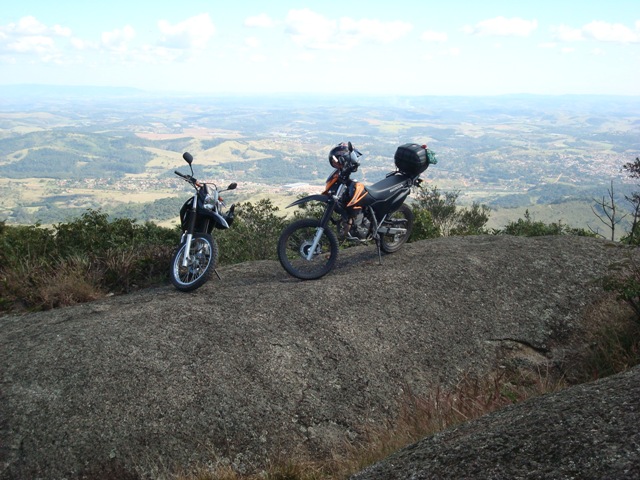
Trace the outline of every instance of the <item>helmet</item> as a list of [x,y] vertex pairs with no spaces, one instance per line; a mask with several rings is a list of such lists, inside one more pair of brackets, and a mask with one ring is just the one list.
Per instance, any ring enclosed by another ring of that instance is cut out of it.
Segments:
[[335,168],[340,169],[345,165],[350,157],[350,153],[348,145],[345,141],[332,148],[328,156],[331,166]]

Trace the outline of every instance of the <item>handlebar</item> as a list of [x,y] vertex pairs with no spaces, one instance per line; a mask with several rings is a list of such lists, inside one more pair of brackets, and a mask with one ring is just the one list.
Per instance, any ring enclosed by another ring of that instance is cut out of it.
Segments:
[[182,178],[189,183],[194,186],[196,186],[197,182],[198,182],[196,178],[190,175],[183,174],[180,172],[174,169],[174,173]]

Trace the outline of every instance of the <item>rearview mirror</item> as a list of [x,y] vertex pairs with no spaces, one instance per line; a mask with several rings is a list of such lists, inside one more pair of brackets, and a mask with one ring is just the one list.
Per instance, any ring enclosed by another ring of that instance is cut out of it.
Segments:
[[231,183],[227,188],[227,190],[232,190],[236,188],[237,187],[237,183],[235,182]]

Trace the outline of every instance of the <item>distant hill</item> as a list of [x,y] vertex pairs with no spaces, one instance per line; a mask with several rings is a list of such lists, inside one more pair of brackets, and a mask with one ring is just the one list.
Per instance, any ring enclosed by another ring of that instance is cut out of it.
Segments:
[[[303,182],[318,189],[331,171],[327,158],[329,148],[342,141],[352,141],[364,154],[357,179],[373,184],[394,168],[393,157],[397,146],[406,142],[427,143],[440,160],[423,175],[427,181],[443,190],[459,190],[461,203],[482,202],[514,220],[527,209],[538,209],[541,220],[560,221],[582,229],[594,197],[599,198],[614,180],[619,207],[628,208],[624,196],[635,190],[637,182],[626,177],[621,166],[640,156],[640,97],[566,95],[562,96],[513,95],[489,97],[321,96],[279,95],[257,97],[178,95],[127,89],[30,85],[0,86],[0,218],[11,223],[51,223],[67,220],[63,216],[87,208],[102,208],[109,213],[134,212],[140,220],[167,220],[149,217],[149,212],[163,211],[153,203],[174,198],[183,190],[171,172],[185,166],[180,157],[185,150],[194,154],[197,174],[215,181],[237,181],[242,199],[272,197],[279,200],[292,194],[284,186]],[[572,204],[572,208],[550,209],[563,212],[561,218],[545,217],[545,205]]]
[[127,97],[145,95],[149,95],[142,90],[133,88],[121,87],[88,86],[84,85],[73,86],[65,85],[27,84],[16,84],[14,85],[0,85],[0,106],[10,104],[32,104],[32,101],[70,99],[84,98],[103,99],[106,97]]

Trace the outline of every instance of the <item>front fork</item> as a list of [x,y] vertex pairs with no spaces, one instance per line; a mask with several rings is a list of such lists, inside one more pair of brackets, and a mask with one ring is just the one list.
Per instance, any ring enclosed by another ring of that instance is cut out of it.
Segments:
[[185,252],[182,261],[182,266],[185,267],[188,265],[191,243],[193,237],[193,233],[195,229],[196,220],[197,204],[197,190],[193,198],[192,203],[191,214],[189,219],[189,223],[185,243]]
[[342,196],[345,186],[344,184],[340,184],[335,194],[329,198],[326,208],[321,219],[320,224],[317,228],[313,240],[312,244],[305,257],[308,262],[313,258],[314,253],[331,218],[338,200]]

